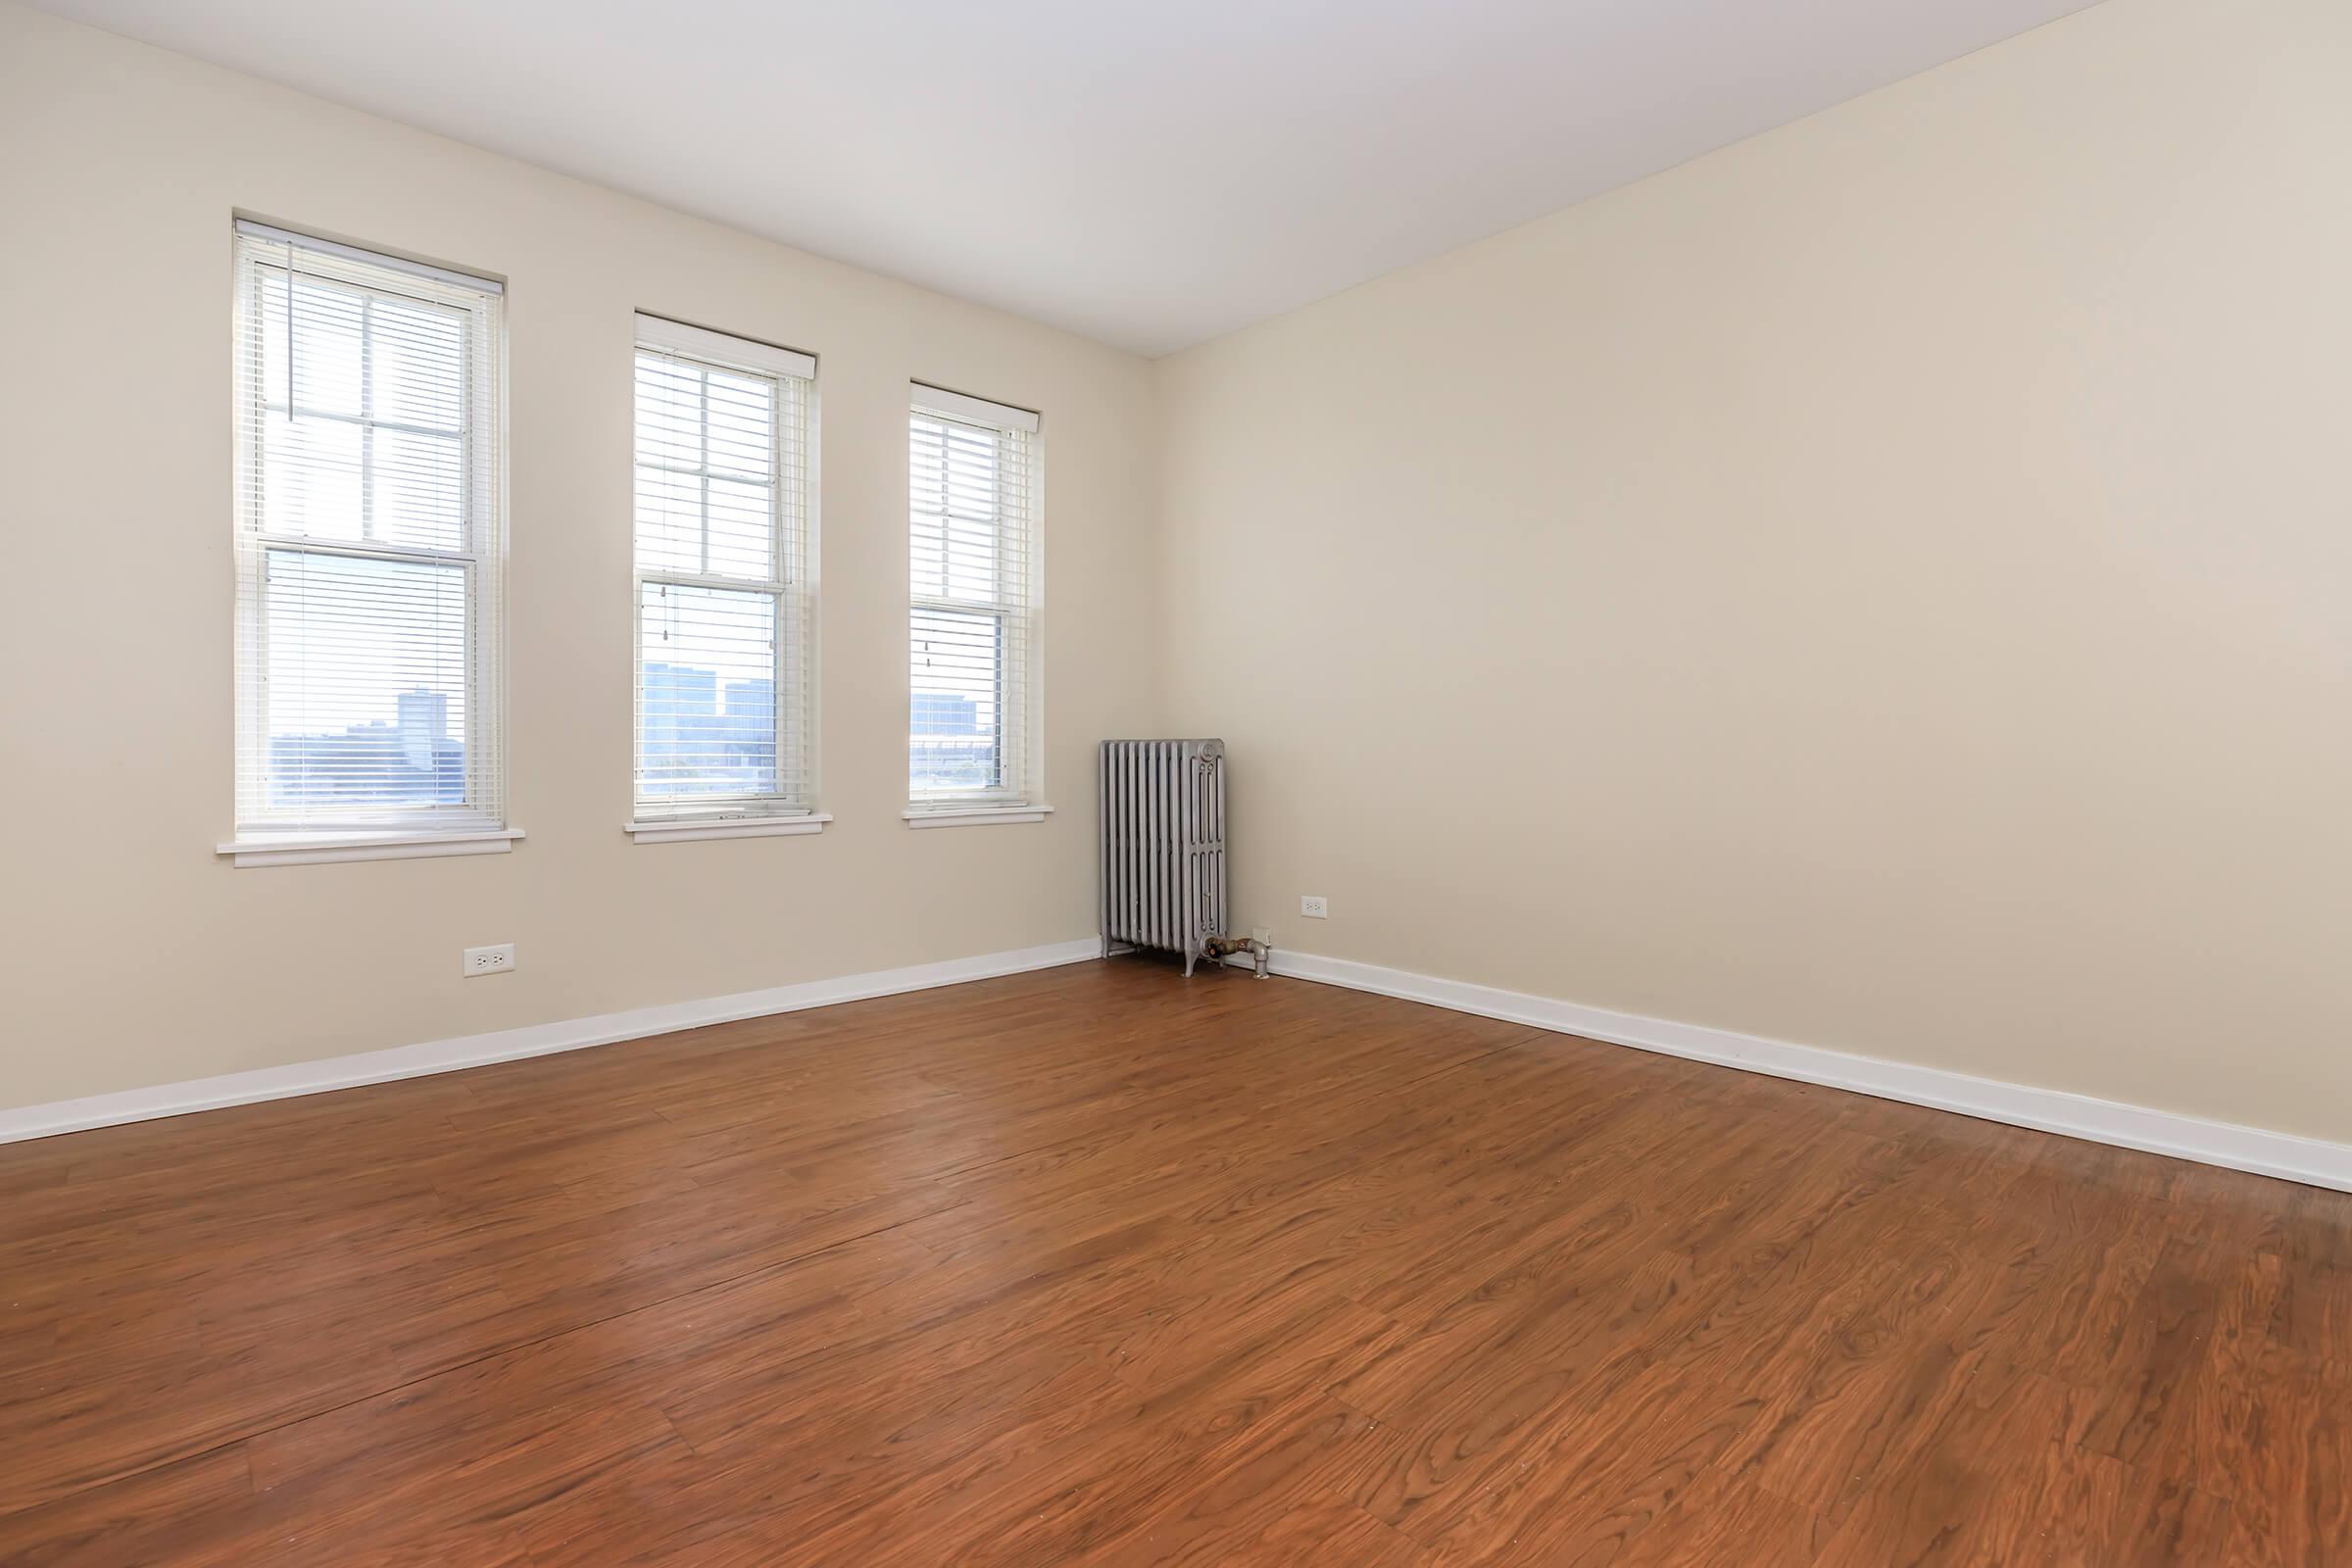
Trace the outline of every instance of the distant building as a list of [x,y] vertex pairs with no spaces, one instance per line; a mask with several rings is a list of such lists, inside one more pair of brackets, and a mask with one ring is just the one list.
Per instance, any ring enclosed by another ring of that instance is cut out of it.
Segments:
[[714,670],[651,662],[643,667],[640,723],[640,788],[650,795],[756,794],[773,789],[776,772],[775,683],[765,678],[726,682],[723,692]]
[[910,698],[910,734],[917,736],[965,736],[979,734],[977,704],[971,697],[952,692],[914,691]]
[[643,666],[640,724],[643,753],[648,768],[680,760],[689,755],[716,711],[717,677],[711,670],[650,662]]
[[446,695],[419,688],[401,694],[397,700],[398,729],[404,758],[412,768],[430,769],[435,766],[436,750],[447,738],[448,699]]
[[727,717],[757,721],[763,724],[772,722],[775,711],[775,685],[769,678],[730,682],[725,689],[724,711]]

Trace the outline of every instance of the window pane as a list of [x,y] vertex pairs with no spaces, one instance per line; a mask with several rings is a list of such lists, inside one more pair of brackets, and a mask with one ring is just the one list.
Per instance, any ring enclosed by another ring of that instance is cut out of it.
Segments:
[[710,481],[708,496],[708,572],[765,581],[773,578],[774,494],[770,486],[714,478]]
[[703,371],[709,397],[708,439],[708,466],[715,471],[754,481],[764,481],[772,476],[775,390],[771,382],[713,368]]
[[461,439],[454,435],[424,434],[397,428],[377,428],[368,432],[367,465],[369,503],[368,537],[414,548],[455,551],[464,549],[464,459]]
[[729,591],[648,582],[641,584],[638,795],[643,799],[767,794],[776,790],[777,755],[775,666],[777,601],[770,593]]
[[636,362],[636,462],[694,470],[701,466],[701,380],[699,368],[658,355],[640,352]]
[[702,481],[690,477],[682,479],[661,470],[641,467],[636,472],[635,537],[637,567],[645,572],[700,573],[702,565]]
[[[271,270],[261,277],[263,320],[262,367],[266,402],[283,414],[290,371],[298,411],[356,419],[362,413],[362,345],[367,295],[357,289],[311,276]],[[292,286],[294,312],[290,330],[286,311],[289,280]]]
[[271,808],[415,808],[461,804],[466,800],[466,568],[273,550],[266,552],[264,597],[267,800]]
[[308,417],[291,418],[273,410],[262,416],[260,460],[263,485],[263,528],[271,533],[355,541],[364,537],[363,467],[363,430],[357,422]]
[[1002,697],[1004,674],[1004,624],[998,615],[916,609],[910,614],[910,794],[988,790],[1002,785]]
[[455,433],[463,421],[464,318],[457,313],[422,303],[379,295],[370,301],[368,317],[368,416],[374,419]]

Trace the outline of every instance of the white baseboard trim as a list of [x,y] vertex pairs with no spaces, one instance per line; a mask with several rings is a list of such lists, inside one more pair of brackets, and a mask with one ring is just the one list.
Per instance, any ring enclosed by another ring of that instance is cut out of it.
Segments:
[[1639,1015],[1277,948],[1271,964],[1275,974],[1398,998],[1590,1039],[1953,1111],[1992,1121],[2338,1190],[2352,1191],[2352,1147],[2093,1098]]
[[[1403,999],[1566,1034],[1953,1111],[1998,1122],[2344,1191],[2352,1191],[2352,1147],[2086,1097],[1601,1008],[1381,966],[1276,949],[1271,967],[1279,975]],[[1067,964],[1099,956],[1100,940],[1087,939],[550,1023],[0,1111],[0,1144],[259,1102],[320,1093],[612,1044],[675,1031]]]
[[622,1042],[663,1033],[1051,967],[1099,957],[1099,937],[506,1030],[0,1111],[0,1144],[241,1104],[338,1090]]

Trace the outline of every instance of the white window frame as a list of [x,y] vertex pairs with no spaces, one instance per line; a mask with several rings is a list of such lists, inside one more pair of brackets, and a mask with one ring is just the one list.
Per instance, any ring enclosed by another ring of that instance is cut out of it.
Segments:
[[[999,702],[999,764],[1016,772],[999,787],[976,791],[912,792],[902,817],[909,827],[927,828],[1042,821],[1054,808],[1044,803],[1042,672],[1043,664],[1043,581],[1044,448],[1040,414],[916,381],[910,384],[910,416],[949,421],[1019,438],[1014,448],[1026,464],[1025,479],[998,510],[1003,542],[1016,550],[1020,570],[1012,592],[989,603],[913,594],[911,550],[908,564],[908,627],[910,643],[913,615],[926,612],[988,615],[1018,628],[1019,636],[1006,638],[1015,664],[1004,683],[1012,693]],[[909,736],[907,761],[912,761],[912,666],[901,686]],[[908,499],[912,511],[911,434],[909,430]]]
[[[234,548],[238,576],[236,631],[236,836],[216,849],[240,867],[506,853],[522,836],[505,817],[504,574],[506,532],[504,285],[499,281],[239,218],[232,234],[236,319]],[[399,294],[466,316],[462,436],[465,528],[460,549],[438,550],[379,540],[343,540],[269,529],[259,479],[259,421],[270,416],[258,356],[256,273],[263,266],[301,270],[307,261],[316,274],[363,291]],[[266,680],[269,599],[268,558],[275,553],[463,567],[466,584],[466,801],[459,806],[333,813],[271,808],[264,796],[269,743]]]
[[[761,377],[777,384],[770,471],[775,477],[769,572],[765,578],[647,568],[640,558],[632,505],[631,557],[632,691],[631,732],[632,778],[641,782],[644,770],[644,602],[649,584],[770,596],[778,634],[771,666],[779,789],[759,794],[646,797],[634,782],[628,832],[637,843],[668,843],[738,837],[799,836],[820,832],[832,815],[819,811],[817,680],[817,361],[812,355],[639,312],[635,318],[632,378],[638,353],[653,353],[704,368]],[[796,473],[783,460],[789,421],[798,415],[803,459]]]

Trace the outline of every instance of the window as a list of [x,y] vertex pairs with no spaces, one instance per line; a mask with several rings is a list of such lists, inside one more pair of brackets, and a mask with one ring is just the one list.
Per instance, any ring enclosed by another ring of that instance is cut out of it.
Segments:
[[805,355],[640,315],[635,365],[635,586],[637,630],[635,834],[641,839],[707,836],[732,822],[742,832],[814,830],[812,727],[809,442],[813,360]]
[[1040,462],[1037,415],[916,384],[910,413],[909,821],[964,815],[975,808],[1037,808],[1035,743]]
[[465,839],[476,850],[508,848],[504,827],[499,618],[503,548],[502,292],[498,283],[239,221],[235,237],[237,675],[236,798],[239,857],[294,842]]

